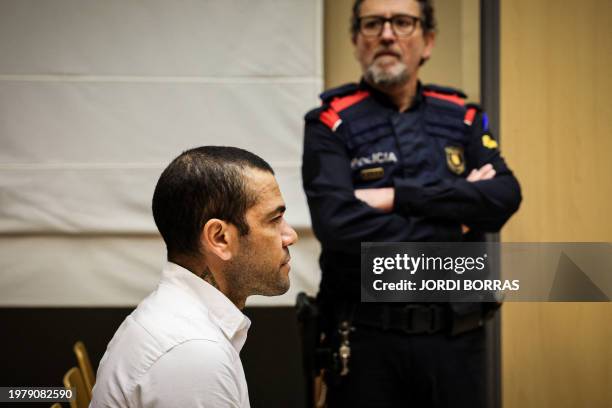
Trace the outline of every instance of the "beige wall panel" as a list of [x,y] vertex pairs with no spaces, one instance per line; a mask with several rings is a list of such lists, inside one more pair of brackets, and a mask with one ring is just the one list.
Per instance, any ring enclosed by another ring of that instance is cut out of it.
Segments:
[[[509,242],[584,241],[612,241],[612,219],[610,215],[612,196],[612,104],[609,100],[612,90],[610,71],[612,64],[612,3],[606,0],[590,0],[578,3],[547,0],[501,0],[501,128],[504,152],[522,184],[524,199],[521,209],[505,228],[502,239]],[[502,342],[504,407],[612,407],[612,304],[534,304],[505,304],[503,313]]]
[[[471,101],[480,101],[480,0],[461,0],[461,30],[460,34],[461,38],[461,46],[462,70],[461,87],[466,93]],[[452,22],[457,16],[450,16]]]
[[423,67],[421,71],[421,78],[424,83],[435,83],[457,87],[461,88],[463,76],[462,39],[462,2],[454,0],[439,1],[435,3],[435,9],[438,26],[436,37],[436,44],[431,59]]
[[324,0],[324,49],[323,53],[324,59],[324,83],[325,89],[341,85],[348,82],[355,82],[360,78],[361,72],[360,68],[354,57],[353,48],[350,37],[350,19],[353,0]]
[[[434,3],[439,30],[437,34],[436,45],[431,60],[421,69],[421,78],[424,83],[435,83],[459,88],[464,90],[472,101],[479,101],[479,0],[439,0]],[[355,60],[350,35],[350,20],[353,0],[325,0],[324,17],[324,73],[326,89],[346,83],[358,81],[361,75],[361,69]]]

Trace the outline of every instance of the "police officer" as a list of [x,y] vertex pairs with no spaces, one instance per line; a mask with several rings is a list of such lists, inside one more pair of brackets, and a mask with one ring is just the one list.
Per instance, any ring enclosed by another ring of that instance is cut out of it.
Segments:
[[322,276],[318,297],[324,345],[332,352],[326,375],[329,407],[485,407],[485,357],[483,320],[487,315],[485,304],[360,304],[360,242],[403,241],[459,242],[484,240],[484,232],[497,232],[518,208],[521,200],[519,184],[502,158],[496,141],[490,132],[487,117],[478,106],[466,104],[465,95],[456,89],[420,84],[418,70],[431,55],[435,37],[435,22],[431,0],[355,0],[352,18],[352,40],[363,74],[361,82],[329,90],[321,95],[322,106],[306,114],[303,162],[303,182],[307,197],[314,231],[322,246],[320,261]]

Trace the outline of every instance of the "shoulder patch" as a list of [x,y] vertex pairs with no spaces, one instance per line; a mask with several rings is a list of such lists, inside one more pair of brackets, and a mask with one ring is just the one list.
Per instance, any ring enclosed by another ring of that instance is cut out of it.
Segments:
[[486,133],[481,137],[481,138],[483,146],[490,149],[497,149],[498,147],[498,143],[490,134]]

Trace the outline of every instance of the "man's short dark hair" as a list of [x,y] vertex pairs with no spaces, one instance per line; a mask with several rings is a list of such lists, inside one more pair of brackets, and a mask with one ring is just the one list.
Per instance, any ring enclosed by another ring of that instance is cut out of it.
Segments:
[[[415,0],[419,3],[421,10],[421,19],[422,29],[425,34],[436,30],[436,22],[434,14],[433,0]],[[351,35],[353,39],[356,37],[359,31],[359,20],[362,4],[365,0],[355,0],[352,10],[351,23]]]
[[273,170],[267,162],[258,156],[240,148],[220,146],[204,146],[185,151],[171,162],[161,175],[155,189],[152,202],[153,216],[158,229],[166,244],[169,259],[179,256],[200,256],[200,234],[207,221],[213,218],[224,220],[236,226],[241,236],[249,233],[249,227],[245,217],[247,210],[257,202],[257,196],[247,187],[244,172],[247,168],[263,170],[274,174]]

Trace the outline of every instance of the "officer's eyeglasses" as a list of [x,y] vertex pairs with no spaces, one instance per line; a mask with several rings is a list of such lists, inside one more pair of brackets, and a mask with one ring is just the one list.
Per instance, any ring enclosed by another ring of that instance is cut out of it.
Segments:
[[381,16],[365,16],[359,18],[359,32],[366,37],[376,37],[381,35],[384,26],[386,22],[390,22],[392,29],[396,36],[401,37],[408,37],[414,32],[418,24],[422,20],[418,17],[405,14],[399,14],[388,18]]

